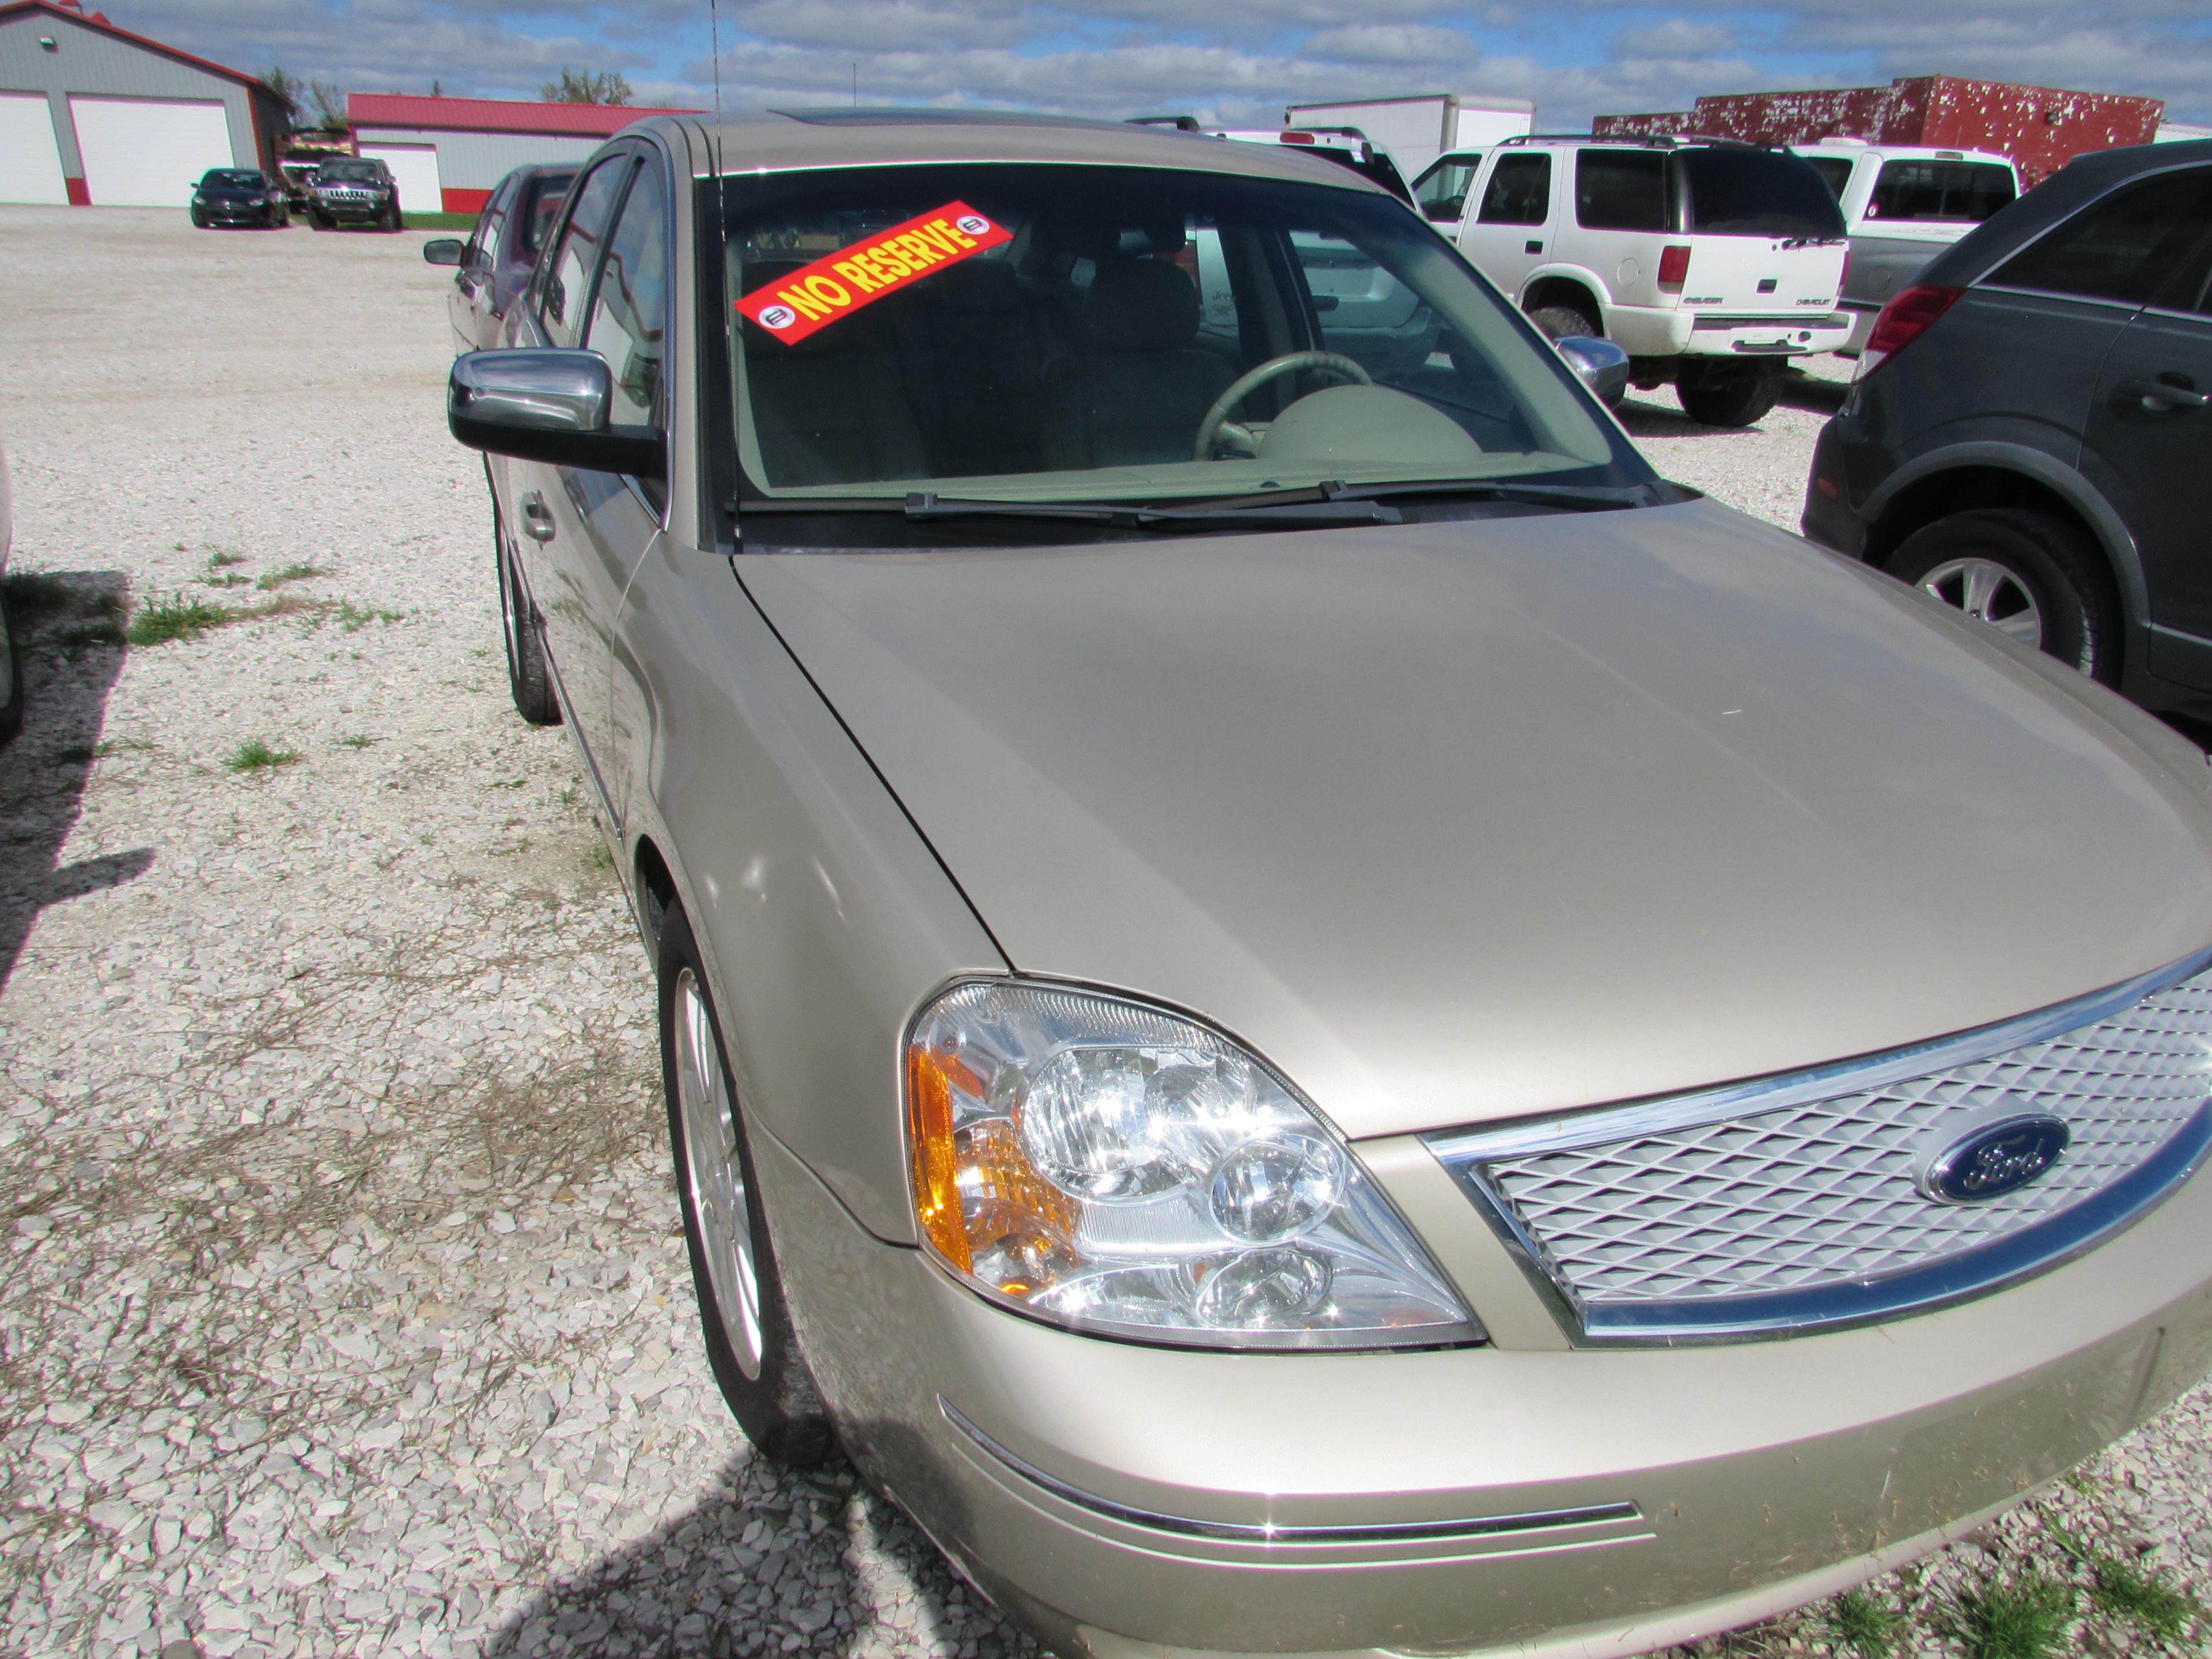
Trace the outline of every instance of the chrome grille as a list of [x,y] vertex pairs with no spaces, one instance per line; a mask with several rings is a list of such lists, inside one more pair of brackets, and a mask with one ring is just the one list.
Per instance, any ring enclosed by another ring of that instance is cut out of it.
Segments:
[[[1718,1333],[1875,1316],[1932,1299],[1949,1300],[2046,1264],[2139,1213],[2195,1165],[2212,1133],[2212,975],[2196,957],[2172,970],[2063,1008],[1913,1051],[1683,1098],[1430,1139],[1432,1146],[1509,1232],[1587,1334]],[[1979,1127],[2031,1111],[2060,1118],[2071,1135],[2066,1153],[2039,1180],[1985,1203],[1947,1205],[1923,1194],[1920,1177],[1935,1155]]]

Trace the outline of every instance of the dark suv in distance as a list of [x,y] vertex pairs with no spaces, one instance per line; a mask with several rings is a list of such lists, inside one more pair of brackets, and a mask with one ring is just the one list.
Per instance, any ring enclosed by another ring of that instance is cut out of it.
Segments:
[[403,228],[397,184],[386,162],[380,159],[340,156],[325,161],[319,169],[312,190],[309,213],[315,229],[330,229],[340,225],[365,225],[381,231],[396,232]]
[[1805,535],[1911,582],[2025,644],[2054,654],[2149,708],[2212,714],[2212,143],[2205,140],[2086,155],[1960,240],[1884,307],[1863,356],[1857,382],[1818,440],[1802,522]]

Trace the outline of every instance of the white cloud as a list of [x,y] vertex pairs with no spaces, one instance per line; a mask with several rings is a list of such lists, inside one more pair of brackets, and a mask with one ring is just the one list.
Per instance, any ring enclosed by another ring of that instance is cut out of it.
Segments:
[[1461,67],[1477,60],[1481,51],[1474,36],[1466,31],[1438,26],[1408,23],[1382,24],[1366,23],[1322,29],[1306,39],[1300,55],[1312,58],[1347,63],[1432,67]]
[[1695,24],[1678,16],[1656,26],[1626,28],[1613,34],[1609,52],[1615,59],[1704,60],[1715,58],[1734,50],[1737,41],[1735,29],[1717,22]]

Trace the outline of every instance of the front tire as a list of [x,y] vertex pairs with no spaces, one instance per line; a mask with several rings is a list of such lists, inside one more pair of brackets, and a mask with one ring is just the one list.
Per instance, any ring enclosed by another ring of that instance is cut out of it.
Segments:
[[820,1462],[835,1445],[835,1433],[803,1358],[783,1296],[769,1227],[698,948],[681,906],[671,904],[664,917],[659,940],[660,1016],[665,1085],[677,1178],[690,1261],[710,1367],[731,1410],[751,1443],[771,1461],[795,1468]]
[[1686,361],[1678,371],[1677,394],[1686,413],[1702,424],[1737,428],[1749,427],[1770,412],[1778,399],[1784,384],[1779,367],[1767,367],[1747,371],[1730,368],[1706,372]]
[[2028,508],[1964,511],[1936,520],[1908,537],[1887,564],[1890,573],[2021,643],[2063,660],[2103,684],[2117,685],[2121,668],[2118,598],[2096,546],[2081,528],[2053,515]]
[[553,688],[533,606],[507,552],[502,526],[495,506],[495,574],[500,591],[502,629],[512,696],[519,714],[534,726],[561,725],[562,717]]
[[401,212],[395,203],[388,206],[380,212],[377,222],[379,229],[386,233],[397,233],[404,228]]

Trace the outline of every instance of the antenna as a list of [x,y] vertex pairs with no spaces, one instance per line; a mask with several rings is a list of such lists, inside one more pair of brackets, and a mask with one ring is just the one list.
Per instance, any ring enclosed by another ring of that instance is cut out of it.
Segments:
[[720,150],[723,118],[720,79],[719,25],[716,0],[708,0],[710,20],[711,62],[715,120],[715,133],[714,159],[718,182],[722,169]]
[[853,106],[857,108],[857,60],[854,60],[853,65]]

